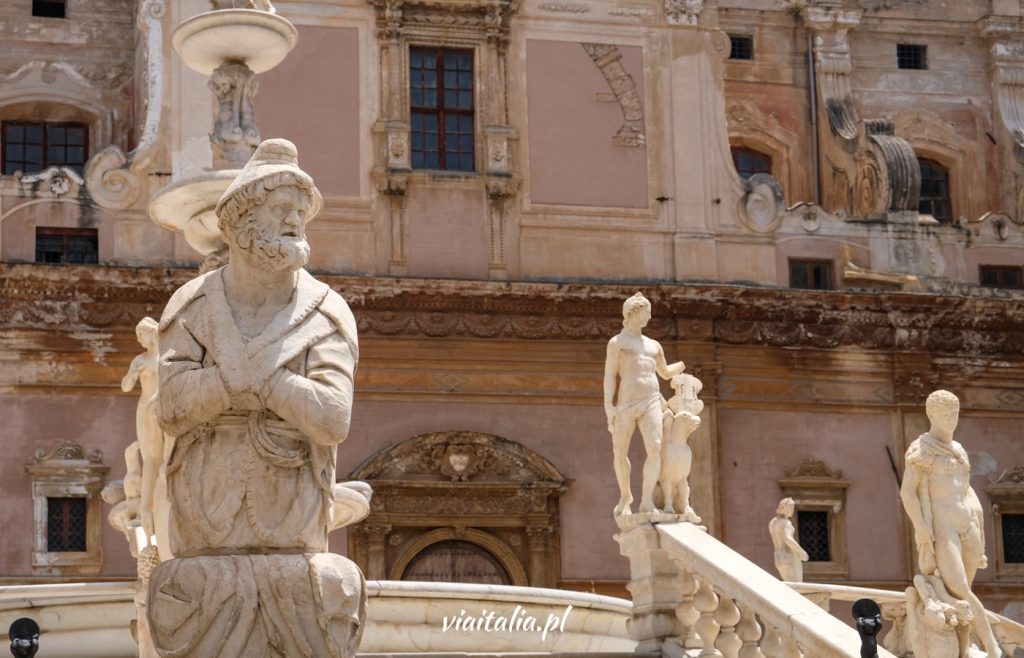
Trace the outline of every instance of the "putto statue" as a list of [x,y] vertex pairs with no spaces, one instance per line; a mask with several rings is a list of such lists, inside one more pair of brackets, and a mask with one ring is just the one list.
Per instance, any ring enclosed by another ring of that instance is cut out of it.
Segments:
[[685,367],[682,361],[667,365],[662,347],[658,342],[642,335],[642,330],[651,320],[651,303],[639,291],[623,303],[623,330],[608,342],[604,376],[604,407],[613,444],[614,469],[620,492],[620,498],[613,513],[617,517],[631,514],[630,467],[628,448],[635,429],[639,426],[646,452],[643,474],[642,492],[639,510],[642,514],[656,512],[654,496],[661,472],[664,421],[667,405],[660,391],[659,376],[667,380],[682,373]]
[[170,547],[176,558],[157,566],[150,579],[148,617],[157,651],[166,658],[342,658],[354,655],[365,618],[366,594],[362,575],[352,561],[326,552],[328,532],[334,526],[336,446],[348,436],[358,352],[355,321],[342,297],[304,271],[309,255],[304,225],[318,213],[323,201],[310,176],[299,168],[294,144],[280,139],[263,142],[215,206],[219,227],[231,254],[227,265],[190,281],[173,294],[160,320],[160,424],[176,444],[165,469],[171,508]]
[[792,522],[792,517],[795,510],[795,502],[790,496],[781,500],[778,505],[776,515],[769,523],[769,531],[774,547],[774,564],[782,580],[789,582],[803,582],[803,563],[809,559],[808,555],[795,538],[795,529]]
[[[916,658],[954,658],[967,655],[972,635],[977,637],[989,658],[999,658],[1002,654],[987,619],[983,606],[971,589],[976,572],[986,567],[982,508],[976,494],[970,485],[970,466],[966,450],[952,438],[959,418],[959,399],[949,391],[939,390],[929,395],[926,401],[926,414],[931,424],[930,429],[911,444],[905,456],[905,469],[900,493],[904,508],[913,525],[919,565],[921,572],[907,592],[911,644]],[[958,646],[935,647],[936,633],[942,627],[955,632]]]
[[669,381],[676,395],[668,400],[663,422],[663,442],[661,454],[661,467],[655,499],[655,503],[666,513],[682,515],[687,522],[700,523],[701,519],[690,506],[690,491],[688,480],[692,465],[692,451],[688,444],[689,437],[701,424],[700,414],[705,404],[696,397],[703,385],[695,376],[684,373],[674,377]]

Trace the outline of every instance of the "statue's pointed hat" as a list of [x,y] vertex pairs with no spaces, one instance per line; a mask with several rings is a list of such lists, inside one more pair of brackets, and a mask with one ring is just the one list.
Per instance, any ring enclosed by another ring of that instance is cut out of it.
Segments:
[[222,210],[229,200],[264,179],[282,174],[294,179],[294,183],[311,192],[311,207],[306,219],[307,223],[321,211],[323,200],[311,177],[298,166],[297,150],[293,142],[279,138],[262,141],[237,177],[233,180],[216,205],[215,211],[220,223]]

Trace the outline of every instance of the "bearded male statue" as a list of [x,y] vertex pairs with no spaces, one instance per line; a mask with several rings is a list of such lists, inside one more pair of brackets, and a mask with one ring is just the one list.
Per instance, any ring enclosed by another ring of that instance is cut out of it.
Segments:
[[174,293],[160,320],[159,421],[175,445],[166,465],[167,489],[171,507],[170,548],[175,558],[155,568],[150,580],[148,617],[158,654],[176,658],[344,658],[355,654],[365,616],[366,596],[363,576],[350,560],[326,552],[328,531],[335,526],[335,448],[348,434],[358,351],[354,318],[341,297],[302,269],[310,256],[304,226],[320,209],[323,201],[310,176],[299,168],[294,144],[278,139],[263,142],[216,205],[218,224],[229,251],[229,264],[190,281]]

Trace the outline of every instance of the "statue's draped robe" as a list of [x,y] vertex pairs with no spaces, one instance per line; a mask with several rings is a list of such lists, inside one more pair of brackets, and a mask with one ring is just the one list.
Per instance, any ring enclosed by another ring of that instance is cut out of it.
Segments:
[[335,475],[335,446],[347,436],[357,349],[354,319],[341,297],[300,269],[293,298],[260,335],[247,340],[239,333],[226,301],[221,269],[191,281],[174,294],[161,320],[160,421],[175,443],[167,465],[168,496],[171,502],[170,540],[175,559],[160,566],[150,583],[150,619],[159,653],[177,658],[231,658],[343,656],[355,649],[365,612],[365,591],[358,568],[346,559],[325,553]]

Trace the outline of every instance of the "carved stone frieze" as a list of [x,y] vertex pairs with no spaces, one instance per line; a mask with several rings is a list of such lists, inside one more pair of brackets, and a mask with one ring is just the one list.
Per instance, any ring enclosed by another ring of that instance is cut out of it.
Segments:
[[32,457],[35,463],[55,461],[74,462],[86,462],[96,464],[102,464],[102,451],[98,450],[87,452],[84,447],[75,441],[59,440],[49,452],[44,448],[38,448]]
[[665,0],[665,10],[667,22],[672,25],[685,25],[696,26],[703,10],[704,0]]
[[551,2],[546,2],[538,5],[538,9],[545,12],[556,13],[572,13],[579,14],[590,13],[591,8],[585,4],[573,3]]
[[[943,295],[816,292],[693,284],[684,287],[669,285],[644,288],[660,314],[645,331],[657,340],[698,340],[736,345],[764,345],[781,347],[856,348],[890,351],[1018,357],[1024,350],[1024,308],[1019,294],[968,287]],[[620,329],[618,297],[627,296],[636,290],[614,285],[462,282],[360,277],[327,276],[323,279],[352,300],[362,334],[384,336],[538,339],[553,338],[602,340]],[[58,280],[51,267],[28,264],[0,264],[0,326],[5,330],[39,329],[60,332],[119,329],[130,334],[138,320],[159,310],[176,287],[191,277],[188,269],[64,267]]]

